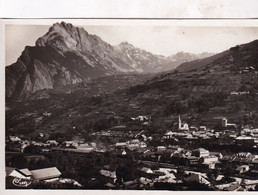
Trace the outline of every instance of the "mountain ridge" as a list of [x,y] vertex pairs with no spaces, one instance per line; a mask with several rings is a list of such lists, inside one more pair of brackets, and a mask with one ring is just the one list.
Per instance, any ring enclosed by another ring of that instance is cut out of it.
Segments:
[[198,58],[199,56],[194,57],[187,54],[181,58],[174,59],[173,56],[167,57],[159,55],[155,55],[147,51],[135,47],[131,44],[124,42],[116,46],[112,46],[104,41],[98,36],[89,34],[84,28],[75,27],[69,23],[62,22],[56,23],[50,27],[48,33],[37,39],[35,47],[26,46],[16,63],[6,67],[6,97],[14,99],[21,99],[29,95],[28,93],[43,89],[50,89],[85,81],[101,76],[105,76],[124,73],[155,73],[170,70],[182,63],[191,59]]

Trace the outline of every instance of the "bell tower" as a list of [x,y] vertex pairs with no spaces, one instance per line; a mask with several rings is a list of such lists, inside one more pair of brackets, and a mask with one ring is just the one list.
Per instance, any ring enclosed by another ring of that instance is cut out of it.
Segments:
[[178,123],[178,129],[180,130],[182,128],[182,124],[181,119],[179,114]]

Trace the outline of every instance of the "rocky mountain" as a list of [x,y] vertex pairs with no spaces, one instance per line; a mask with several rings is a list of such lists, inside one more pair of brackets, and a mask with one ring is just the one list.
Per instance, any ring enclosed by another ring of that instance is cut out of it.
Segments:
[[89,34],[84,28],[75,27],[71,24],[61,22],[53,25],[45,35],[39,38],[36,42],[36,46],[32,47],[26,46],[22,54],[18,59],[16,63],[6,67],[6,98],[19,99],[26,97],[30,93],[43,89],[51,89],[69,85],[88,80],[96,77],[126,73],[153,73],[170,70],[182,63],[191,60],[201,57],[200,55],[184,54],[183,52],[167,57],[153,54],[144,50],[137,48],[126,42],[124,42],[116,46],[112,46],[102,40],[98,36]]

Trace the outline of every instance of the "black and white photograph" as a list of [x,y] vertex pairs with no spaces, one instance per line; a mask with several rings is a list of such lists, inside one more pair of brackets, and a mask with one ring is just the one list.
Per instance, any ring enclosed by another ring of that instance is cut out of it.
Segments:
[[108,19],[39,19],[7,21],[5,25],[5,183],[5,189],[27,190],[32,189],[43,190],[47,189],[97,190],[182,191],[258,191],[258,25],[257,20],[230,21],[204,20]]

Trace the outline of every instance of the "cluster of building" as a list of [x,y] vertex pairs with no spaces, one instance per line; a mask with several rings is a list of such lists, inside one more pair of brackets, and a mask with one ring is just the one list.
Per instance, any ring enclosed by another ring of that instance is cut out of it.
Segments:
[[55,140],[48,140],[44,142],[38,141],[28,140],[24,140],[16,136],[9,136],[6,143],[8,150],[13,151],[19,152],[23,153],[26,147],[31,146],[35,146],[39,147],[40,150],[41,148],[41,152],[44,153],[51,151],[71,152],[80,153],[89,153],[93,151],[102,152],[104,152],[103,148],[99,148],[95,142],[86,143],[85,141],[81,140],[72,140],[64,141],[60,143]]
[[[156,147],[156,150],[149,153],[145,157],[145,162],[148,164],[152,164],[152,162],[155,162],[161,167],[171,168],[175,171],[182,169],[186,171],[194,171],[198,175],[205,175],[206,180],[210,183],[216,184],[218,189],[223,190],[231,190],[232,186],[239,185],[241,182],[242,190],[244,185],[246,188],[250,187],[254,188],[258,183],[258,155],[254,155],[248,152],[242,152],[231,155],[227,155],[223,156],[221,152],[211,152],[208,150],[203,148],[199,148],[192,150],[182,148],[177,145],[170,145],[168,146],[160,146]],[[216,170],[219,174],[215,179],[208,178],[206,173],[211,171]],[[225,180],[225,175],[229,166],[232,170],[231,176],[230,176],[233,181],[229,182]]]
[[[178,124],[178,130],[176,131],[169,131],[164,134],[162,138],[164,140],[173,140],[177,142],[181,140],[189,140],[212,139],[227,138],[227,144],[229,144],[241,146],[247,146],[251,147],[256,148],[258,147],[258,129],[250,128],[242,128],[242,130],[238,130],[236,124],[234,123],[229,123],[227,119],[224,117],[220,118],[221,122],[221,126],[223,129],[219,131],[216,131],[213,129],[206,128],[206,126],[202,126],[198,127],[194,126],[190,126],[186,123],[182,122],[179,115]],[[220,141],[221,145],[223,142],[221,139]]]
[[[118,142],[115,144],[115,148],[118,150],[120,150],[125,151],[126,147],[129,151],[130,150],[145,151],[147,147],[147,144],[143,141],[138,140],[140,139],[132,139],[134,140],[130,140],[125,142]],[[126,153],[124,152],[123,152],[124,154]]]
[[190,171],[186,171],[186,173],[183,178],[179,178],[176,176],[177,172],[177,169],[169,168],[157,168],[153,169],[147,166],[142,166],[144,167],[139,168],[140,173],[141,173],[139,178],[129,181],[124,181],[122,177],[121,183],[118,183],[118,180],[116,175],[116,171],[112,171],[108,168],[111,166],[104,166],[104,168],[98,173],[101,175],[105,178],[106,183],[105,186],[110,189],[153,189],[155,183],[181,184],[185,182],[189,183],[193,182],[197,182],[209,186],[211,185],[206,175],[201,173]]
[[158,146],[155,151],[150,154],[152,158],[157,159],[158,162],[162,162],[171,163],[177,166],[195,167],[200,169],[201,170],[209,170],[214,169],[220,165],[222,163],[219,161],[222,157],[222,154],[218,152],[211,152],[203,148],[198,148],[193,150],[189,150],[179,147],[181,146],[175,145],[170,145],[166,147],[164,146]]
[[136,129],[128,131],[127,127],[123,125],[119,125],[121,126],[115,126],[111,128],[110,129],[105,131],[105,130],[100,131],[92,134],[92,136],[101,137],[119,138],[134,138],[138,136],[142,131],[143,130]]

